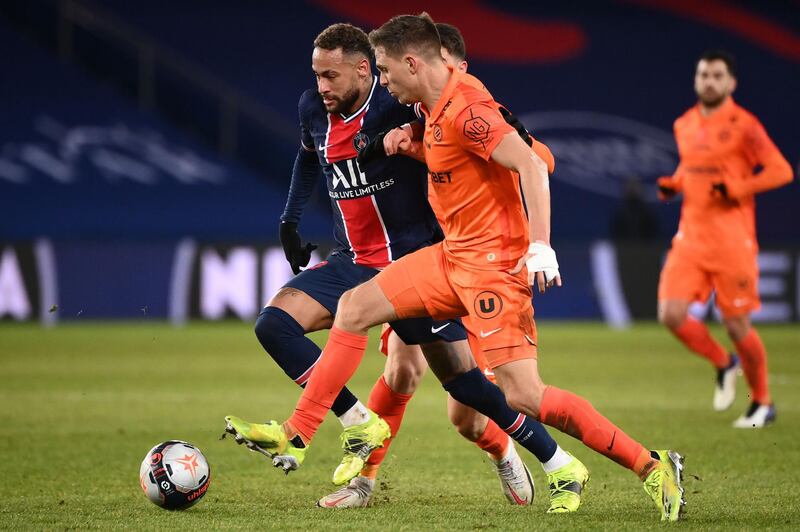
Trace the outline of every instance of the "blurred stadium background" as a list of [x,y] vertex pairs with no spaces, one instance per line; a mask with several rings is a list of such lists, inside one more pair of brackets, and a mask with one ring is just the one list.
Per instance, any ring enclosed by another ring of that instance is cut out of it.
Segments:
[[[689,455],[690,520],[701,528],[751,529],[765,526],[797,530],[800,512],[783,478],[800,465],[797,445],[800,295],[800,188],[797,183],[757,197],[763,310],[756,314],[767,348],[780,421],[767,431],[734,435],[728,425],[748,404],[744,393],[728,416],[710,410],[712,372],[654,323],[658,272],[678,220],[679,203],[659,204],[653,183],[678,164],[671,122],[695,102],[692,83],[695,58],[706,48],[726,47],[740,60],[738,102],[755,113],[796,171],[800,157],[800,3],[667,0],[532,2],[398,2],[210,0],[6,0],[0,3],[0,407],[0,455],[11,476],[0,486],[0,527],[21,528],[361,528],[421,529],[454,527],[643,529],[656,524],[655,513],[630,476],[561,435],[556,437],[585,461],[594,474],[587,505],[569,521],[544,518],[545,496],[538,496],[533,521],[501,502],[495,480],[475,449],[461,442],[446,422],[443,393],[431,377],[425,380],[384,469],[386,482],[369,512],[321,516],[311,505],[325,491],[338,455],[336,423],[325,423],[299,481],[284,481],[229,442],[216,443],[224,413],[251,418],[288,414],[298,391],[263,354],[249,327],[260,307],[292,275],[276,238],[298,141],[296,100],[314,81],[310,68],[311,40],[327,25],[344,19],[371,30],[396,13],[428,10],[434,18],[462,28],[472,71],[552,149],[558,162],[552,179],[553,239],[566,285],[536,298],[536,315],[540,333],[548,357],[544,377],[585,395],[634,435],[682,449]],[[136,484],[137,465],[151,445],[176,436],[201,445],[216,475],[207,501],[183,515],[153,513]],[[328,199],[320,186],[299,228],[305,238],[320,244],[320,259],[331,245]],[[373,343],[352,388],[365,398],[383,362]],[[713,321],[713,304],[694,309]]]
[[[3,72],[0,136],[0,319],[52,323],[79,319],[164,318],[179,324],[189,318],[249,320],[291,273],[277,244],[277,226],[298,142],[296,104],[300,93],[314,83],[310,68],[311,41],[320,30],[334,21],[349,20],[369,30],[397,12],[428,9],[434,18],[458,24],[465,36],[471,68],[556,154],[557,166],[553,179],[553,239],[566,280],[565,288],[537,300],[537,319],[605,320],[617,326],[655,317],[656,282],[661,260],[677,225],[679,203],[658,204],[653,187],[655,178],[672,172],[677,162],[671,122],[694,102],[692,83],[694,60],[707,47],[725,47],[737,55],[741,70],[736,100],[755,113],[794,167],[800,157],[800,136],[796,135],[800,104],[800,6],[795,2],[746,3],[631,0],[612,2],[409,2],[380,4],[340,0],[281,3],[250,1],[80,1],[26,0],[0,3],[0,66]],[[795,184],[758,197],[758,229],[762,245],[760,290],[765,305],[755,319],[780,322],[800,320],[800,227],[796,216],[800,187]],[[304,237],[330,247],[329,203],[321,186],[300,227]]]

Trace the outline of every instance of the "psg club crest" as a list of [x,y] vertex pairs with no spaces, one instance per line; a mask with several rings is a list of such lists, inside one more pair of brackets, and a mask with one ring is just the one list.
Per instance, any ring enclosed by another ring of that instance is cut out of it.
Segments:
[[367,146],[369,142],[369,137],[363,132],[359,131],[353,138],[353,144],[356,151],[360,153]]

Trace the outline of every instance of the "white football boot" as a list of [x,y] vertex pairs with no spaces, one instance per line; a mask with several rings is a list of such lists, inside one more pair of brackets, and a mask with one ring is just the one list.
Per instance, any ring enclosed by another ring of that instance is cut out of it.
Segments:
[[740,365],[739,358],[734,354],[730,354],[730,362],[728,366],[717,371],[717,382],[715,388],[713,400],[713,407],[715,411],[725,411],[732,405],[735,399],[736,391],[736,383],[737,377],[740,372]]
[[366,507],[371,499],[375,481],[371,479],[361,476],[356,476],[347,485],[317,501],[317,506],[323,508],[334,508],[338,509],[347,508],[355,508]]
[[514,445],[513,441],[510,441],[508,447],[505,457],[498,462],[491,460],[495,468],[501,483],[503,493],[510,503],[516,505],[528,505],[533,503],[535,489],[533,480],[530,472],[518,454]]
[[733,427],[743,429],[762,428],[774,422],[776,418],[776,412],[774,404],[763,405],[756,402],[752,402],[746,413],[741,416],[733,422]]

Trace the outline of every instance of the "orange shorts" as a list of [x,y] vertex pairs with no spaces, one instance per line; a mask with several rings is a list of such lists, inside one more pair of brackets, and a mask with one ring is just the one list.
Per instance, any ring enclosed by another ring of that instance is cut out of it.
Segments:
[[714,264],[706,264],[692,253],[673,248],[668,254],[660,276],[658,292],[659,301],[669,300],[698,301],[704,302],[708,299],[713,288],[715,292],[715,301],[723,316],[727,318],[748,314],[760,307],[760,301],[758,291],[758,274],[757,257],[749,252],[738,256],[717,257]]
[[[474,338],[471,346],[478,365],[492,369],[515,360],[537,357],[536,331],[533,319],[532,296],[525,269],[514,276],[505,272],[468,269],[449,261],[440,243],[412,253],[391,264],[375,278],[387,298],[392,304],[399,318],[430,316],[437,320],[469,315],[465,325]],[[482,363],[477,359],[479,355],[485,359]]]
[[[470,349],[477,366],[487,378],[487,379],[496,384],[496,377],[493,368],[501,364],[490,365],[483,351],[479,339],[480,334],[472,318],[464,315],[461,319],[467,331],[467,336]],[[537,342],[537,332],[534,321],[533,328],[533,334],[528,336],[533,340],[535,346]],[[534,346],[534,358],[537,354]],[[521,358],[531,358],[529,357],[518,357]]]
[[[496,378],[485,357],[478,341],[478,336],[473,331],[471,320],[467,315],[460,318],[465,326],[467,333],[467,337],[470,349],[477,366],[482,372],[491,382],[496,383]],[[385,356],[388,356],[388,351],[389,337],[393,331],[391,325],[387,324],[383,324],[378,346],[379,351]],[[536,342],[536,335],[532,337]],[[533,332],[536,333],[535,327]]]

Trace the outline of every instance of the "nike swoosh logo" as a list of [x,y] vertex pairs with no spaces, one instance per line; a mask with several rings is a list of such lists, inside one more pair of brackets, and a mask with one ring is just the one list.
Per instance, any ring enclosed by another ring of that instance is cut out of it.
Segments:
[[480,336],[481,338],[485,338],[502,330],[502,327],[487,332],[481,331],[480,332]]
[[509,485],[508,487],[509,491],[512,496],[512,497],[517,505],[526,505],[527,501],[519,496]]
[[343,496],[343,497],[336,499],[332,501],[327,501],[322,504],[327,507],[334,507],[340,502],[348,498],[350,496],[348,495]]
[[483,372],[485,376],[493,376],[495,375],[493,371],[492,371],[487,367],[486,369],[485,367]]
[[612,436],[612,439],[608,447],[607,448],[608,451],[611,451],[615,440],[616,435],[616,431],[615,431]]
[[435,334],[439,332],[450,325],[450,322],[447,323],[439,327],[431,327],[431,331],[434,335]]

